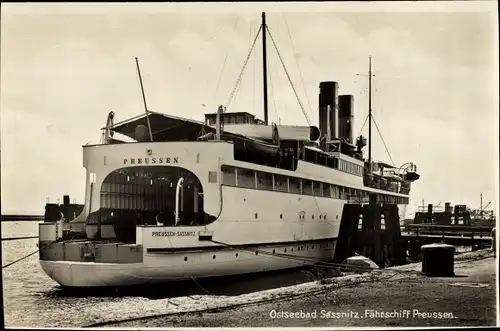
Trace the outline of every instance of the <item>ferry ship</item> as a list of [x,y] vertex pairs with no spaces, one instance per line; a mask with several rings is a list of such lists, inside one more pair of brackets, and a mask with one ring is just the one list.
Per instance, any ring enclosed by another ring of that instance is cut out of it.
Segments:
[[[319,126],[291,126],[268,123],[266,67],[266,35],[268,31],[263,12],[261,29],[263,45],[264,121],[247,112],[229,112],[221,105],[215,113],[206,114],[204,123],[148,110],[144,97],[145,113],[115,124],[113,112],[109,113],[101,144],[83,146],[83,165],[86,169],[85,205],[80,215],[73,220],[41,223],[39,229],[39,260],[44,273],[64,287],[99,287],[143,284],[251,273],[292,268],[332,260],[344,205],[348,203],[366,203],[373,195],[379,202],[408,205],[411,184],[419,178],[414,164],[410,162],[398,167],[371,160],[371,117],[369,123],[368,159],[363,153],[368,140],[362,136],[353,141],[352,124],[354,101],[353,95],[339,95],[339,84],[333,80],[319,83]],[[128,137],[130,141],[117,138],[118,134]]]

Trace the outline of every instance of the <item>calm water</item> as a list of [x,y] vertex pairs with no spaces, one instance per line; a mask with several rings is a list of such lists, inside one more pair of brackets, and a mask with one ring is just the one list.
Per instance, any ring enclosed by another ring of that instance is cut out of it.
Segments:
[[[60,286],[43,273],[38,261],[38,255],[35,254],[28,258],[2,270],[4,287],[4,310],[6,327],[46,327],[69,326],[81,326],[92,322],[92,314],[96,304],[111,299],[92,297],[85,298],[57,297],[60,292]],[[37,250],[37,239],[28,239],[2,242],[2,266],[10,263]],[[38,222],[2,222],[2,238],[38,235]]]
[[[4,287],[4,310],[6,327],[80,327],[99,322],[160,314],[187,309],[201,308],[230,300],[243,300],[253,292],[298,284],[317,279],[317,274],[303,270],[233,279],[229,282],[225,281],[210,282],[198,280],[196,284],[192,281],[175,285],[157,285],[153,288],[149,287],[136,287],[124,290],[114,290],[106,292],[101,289],[91,292],[70,292],[63,290],[43,272],[38,262],[38,253],[26,259],[2,270]],[[28,239],[2,242],[2,265],[8,264],[37,250],[37,239]],[[2,238],[26,236],[36,236],[38,232],[38,222],[1,222]]]

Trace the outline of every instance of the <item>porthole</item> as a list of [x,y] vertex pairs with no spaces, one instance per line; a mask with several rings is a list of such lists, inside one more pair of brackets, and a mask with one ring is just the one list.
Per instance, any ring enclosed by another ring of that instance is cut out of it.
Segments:
[[235,257],[238,257],[238,253],[237,254],[236,252]]
[[314,215],[312,215],[312,219],[314,219]]
[[314,249],[314,245],[313,246],[312,244],[311,249]]
[[255,213],[254,216],[256,220],[258,217],[258,213]]
[[293,248],[291,248],[291,252],[293,252]]
[[257,252],[256,250],[255,255],[258,255],[258,251]]
[[217,258],[216,257],[216,255],[213,255],[213,259]]
[[306,250],[309,250],[309,246],[306,246]]
[[285,254],[287,251],[286,247],[284,250]]
[[273,254],[275,254],[275,249],[273,249]]
[[186,257],[184,257],[184,261],[187,261],[189,259]]
[[283,214],[280,214],[280,219],[284,218],[283,217]]

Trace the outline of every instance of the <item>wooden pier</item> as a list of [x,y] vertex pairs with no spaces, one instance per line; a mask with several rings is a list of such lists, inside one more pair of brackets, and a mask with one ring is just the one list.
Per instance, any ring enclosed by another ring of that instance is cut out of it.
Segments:
[[413,224],[402,227],[401,237],[408,252],[410,257],[415,257],[419,255],[421,246],[433,243],[443,243],[455,246],[466,246],[471,247],[471,251],[483,248],[491,247],[492,241],[491,232],[493,228],[485,226],[461,225],[446,225],[424,224]]
[[473,250],[491,247],[492,241],[491,232],[493,228],[486,226],[476,226],[469,223],[462,225],[457,224],[449,225],[427,224],[413,224],[401,227],[399,223],[398,207],[394,204],[380,204],[373,200],[368,204],[346,204],[343,211],[335,253],[334,261],[341,263],[349,257],[359,254],[369,258],[381,267],[404,264],[421,256],[421,246],[436,243],[443,243],[455,246],[469,246]]
[[41,215],[28,215],[10,214],[5,214],[1,215],[1,220],[4,221],[43,221],[45,216]]

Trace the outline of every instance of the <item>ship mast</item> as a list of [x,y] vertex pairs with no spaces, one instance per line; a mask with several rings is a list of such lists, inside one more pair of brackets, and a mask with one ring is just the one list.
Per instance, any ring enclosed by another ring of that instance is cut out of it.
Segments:
[[139,58],[135,57],[136,65],[138,73],[142,95],[145,110],[148,129],[149,133],[150,141],[153,142],[152,132],[151,129],[151,125],[149,117],[149,111],[147,107],[143,84],[138,59]]
[[264,109],[264,121],[267,126],[268,124],[268,106],[267,83],[267,64],[266,41],[266,29],[267,29],[266,25],[265,12],[262,12],[262,22],[261,26],[263,35],[262,34],[263,52],[263,87]]
[[372,146],[372,93],[371,88],[372,82],[371,84],[372,79],[371,60],[371,56],[369,56],[369,88],[368,86],[369,92],[369,109],[368,122],[369,126],[368,131],[368,160],[369,170],[371,173],[372,165],[372,158],[371,154]]

